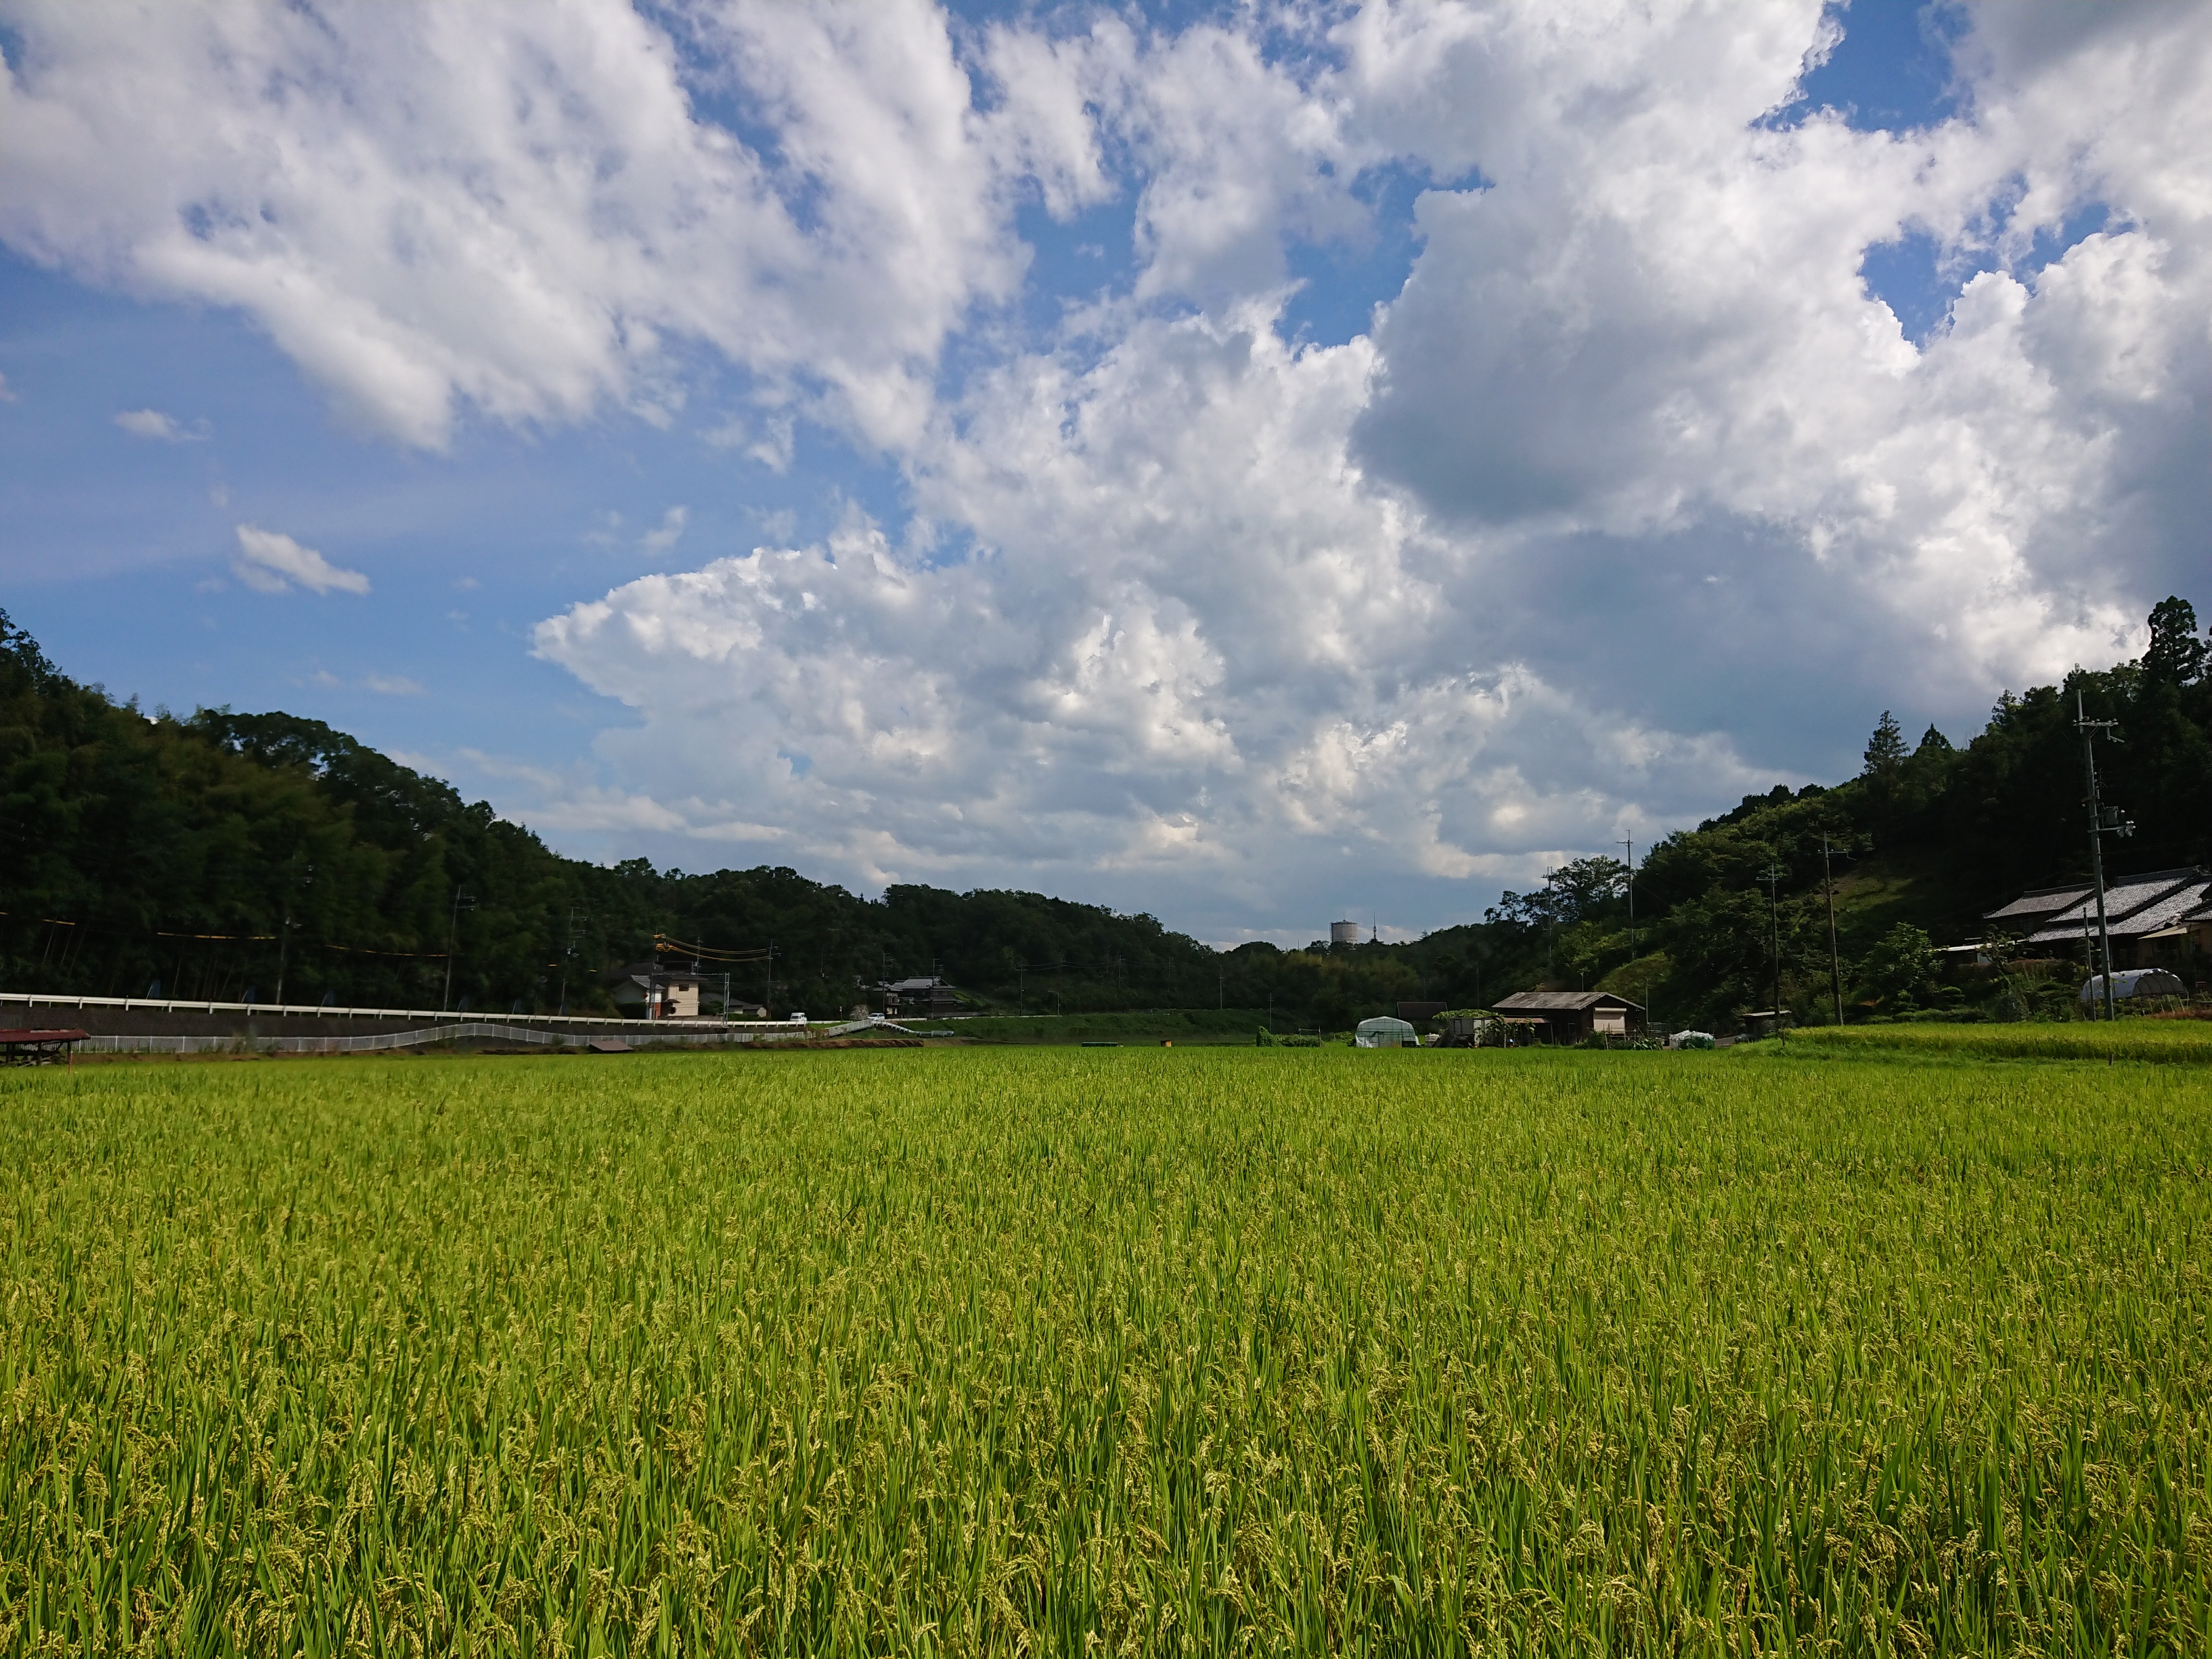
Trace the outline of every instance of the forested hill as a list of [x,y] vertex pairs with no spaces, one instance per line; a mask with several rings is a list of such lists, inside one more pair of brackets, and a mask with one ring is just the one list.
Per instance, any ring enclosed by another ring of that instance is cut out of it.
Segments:
[[2192,606],[2170,597],[2150,614],[2150,646],[2142,659],[2000,698],[1984,729],[1961,747],[1930,726],[1914,743],[1886,711],[1869,742],[1861,775],[1836,787],[1778,788],[1652,848],[1635,873],[1633,948],[1625,866],[1605,857],[1571,862],[1532,895],[1508,895],[1483,925],[1431,935],[1412,954],[1458,984],[1510,985],[1603,986],[1651,1005],[1664,1023],[1728,1028],[1735,1011],[1771,1005],[1778,934],[1783,1003],[1807,1018],[1832,1018],[1824,868],[1833,871],[1847,1018],[1970,1005],[1977,988],[1942,984],[1928,947],[1981,936],[1980,915],[2032,886],[2053,884],[2088,874],[2087,820],[2078,713],[2117,725],[2097,745],[2102,796],[2137,825],[2132,838],[2106,843],[2109,875],[2212,864],[2212,677]]
[[1508,894],[1485,918],[1407,944],[1217,952],[1152,919],[1030,894],[893,886],[874,901],[777,867],[690,875],[635,860],[608,868],[560,857],[527,830],[320,723],[283,714],[146,714],[65,677],[0,612],[0,981],[6,988],[200,998],[436,1006],[446,996],[478,1009],[604,1006],[603,971],[648,956],[656,933],[738,954],[775,949],[774,967],[735,967],[736,990],[785,1009],[842,1013],[863,982],[939,970],[982,1002],[1034,1011],[1237,1006],[1334,1029],[1407,999],[1476,1005],[1534,985],[1610,987],[1650,1005],[1664,1024],[1717,1023],[1770,1000],[1778,933],[1784,1002],[1815,1014],[1829,995],[1822,839],[1835,872],[1848,1002],[1858,1012],[1898,1012],[1940,1000],[1927,946],[1972,935],[1980,913],[2022,889],[2081,874],[2087,856],[2075,699],[2124,740],[2101,747],[2106,793],[2140,828],[2113,850],[2119,872],[2212,861],[2212,682],[2192,608],[2176,598],[2157,607],[2145,658],[2001,699],[1984,730],[1960,747],[1931,728],[1914,744],[1885,714],[1856,778],[1832,788],[1778,789],[1651,848],[1629,890],[1625,866],[1605,857],[1571,861],[1531,895]]
[[307,1002],[443,1006],[451,940],[452,1005],[490,1009],[605,1006],[603,970],[650,956],[657,933],[737,954],[775,950],[772,985],[765,963],[733,965],[733,992],[820,1014],[841,1014],[860,999],[855,982],[932,972],[1040,1006],[1098,1009],[1216,1001],[1216,952],[1153,920],[1034,895],[896,886],[874,902],[777,867],[690,875],[636,860],[605,868],[555,854],[533,834],[321,723],[283,714],[153,715],[69,679],[0,612],[0,983],[7,988],[138,995],[157,982],[176,998]]

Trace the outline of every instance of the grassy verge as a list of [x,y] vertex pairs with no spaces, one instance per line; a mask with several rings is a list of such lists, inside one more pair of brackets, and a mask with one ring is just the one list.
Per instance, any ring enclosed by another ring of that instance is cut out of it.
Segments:
[[1811,1028],[1790,1033],[1785,1045],[1767,1042],[1738,1052],[1774,1054],[1784,1048],[1791,1056],[1804,1058],[1856,1055],[1943,1057],[1967,1060],[2086,1060],[2212,1066],[2212,1021],[2124,1019],[2112,1023],[2080,1021],[2052,1024],[1908,1024]]
[[1017,1044],[1067,1044],[1091,1042],[1152,1042],[1168,1039],[1179,1043],[1252,1045],[1257,1029],[1268,1022],[1266,1012],[1198,1010],[1104,1013],[1064,1016],[986,1016],[939,1022],[921,1022],[978,1042]]

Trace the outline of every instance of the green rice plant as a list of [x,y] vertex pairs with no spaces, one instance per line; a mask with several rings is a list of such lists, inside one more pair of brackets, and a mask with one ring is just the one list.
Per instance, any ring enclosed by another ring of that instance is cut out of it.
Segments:
[[198,1653],[2202,1653],[2212,1648],[2212,1073],[2193,1067],[1925,1066],[1684,1054],[1120,1048],[106,1066],[0,1081],[0,1650]]

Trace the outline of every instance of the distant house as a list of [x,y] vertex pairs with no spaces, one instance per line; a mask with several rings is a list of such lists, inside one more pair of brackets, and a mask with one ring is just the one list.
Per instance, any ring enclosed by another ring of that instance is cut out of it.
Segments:
[[1984,914],[1984,920],[1992,930],[2026,937],[2046,925],[2051,918],[2093,896],[2093,889],[2088,882],[2075,882],[2061,885],[2028,890],[2005,906]]
[[1516,994],[1493,1005],[1496,1012],[1513,1018],[1542,1022],[1547,1042],[1562,1045],[1580,1042],[1595,1035],[1625,1036],[1644,1022],[1644,1007],[1614,994],[1597,991],[1568,992],[1533,991]]
[[878,988],[884,1000],[884,1013],[888,1018],[942,1017],[958,1012],[961,1005],[955,987],[938,975],[912,977],[895,981],[878,981]]
[[647,1018],[692,1018],[699,1017],[701,976],[672,969],[649,961],[628,964],[606,975],[605,984],[617,1006],[628,1017]]
[[[2212,948],[2212,872],[2192,866],[2123,878],[2107,885],[2105,896],[2106,926],[2112,937],[2115,966],[2154,967],[2193,941],[2199,949]],[[2088,884],[2076,883],[2065,887],[2034,890],[1984,917],[1991,927],[2022,936],[2022,945],[2045,952],[2094,956],[2098,930],[2096,896]]]

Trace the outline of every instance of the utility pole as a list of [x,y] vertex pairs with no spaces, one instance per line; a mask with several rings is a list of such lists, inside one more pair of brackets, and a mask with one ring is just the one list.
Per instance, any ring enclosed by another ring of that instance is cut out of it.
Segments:
[[1786,1042],[1780,988],[1780,963],[1778,923],[1778,882],[1788,872],[1777,862],[1771,861],[1759,878],[1769,884],[1772,946],[1773,1011],[1777,1036]]
[[1633,882],[1634,870],[1632,848],[1632,839],[1624,838],[1619,844],[1623,845],[1626,854],[1626,873],[1630,960],[1634,961],[1636,954],[1633,900]]
[[2106,835],[2130,837],[2136,826],[2124,818],[2118,808],[2106,809],[2101,806],[2094,752],[2094,734],[2100,730],[2112,734],[2112,741],[2120,741],[2115,720],[2087,720],[2081,691],[2077,687],[2077,728],[2081,732],[2090,827],[2089,831],[2096,912],[2102,962],[2102,984],[2106,1020],[2116,1018],[2116,995],[2101,857],[2101,840]]
[[457,937],[458,916],[463,909],[474,910],[477,901],[457,884],[449,921],[449,935],[444,991],[441,997],[441,1012],[449,1011],[451,1005],[451,988],[454,951]]
[[559,1012],[564,1018],[566,1012],[566,982],[574,960],[577,955],[582,932],[581,913],[577,907],[571,906],[568,916],[567,942],[562,966],[561,990]]
[[277,978],[276,1001],[281,1010],[284,1003],[283,991],[289,944],[289,935],[293,927],[292,911],[297,886],[313,884],[315,866],[310,863],[304,866],[303,875],[295,881],[288,894],[284,916],[280,930],[280,957]]
[[1830,837],[1824,832],[1822,841],[1824,881],[1831,945],[1832,968],[1832,982],[1836,1022],[1839,1027],[1844,1024],[1843,1006],[1841,1001],[1839,955],[1832,887]]

